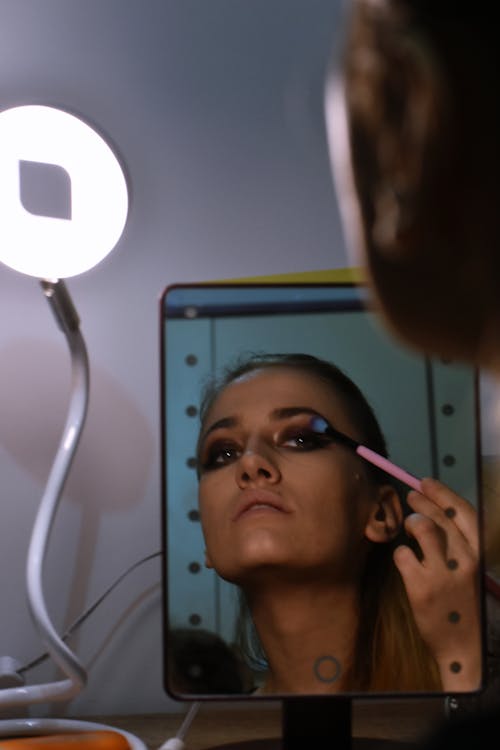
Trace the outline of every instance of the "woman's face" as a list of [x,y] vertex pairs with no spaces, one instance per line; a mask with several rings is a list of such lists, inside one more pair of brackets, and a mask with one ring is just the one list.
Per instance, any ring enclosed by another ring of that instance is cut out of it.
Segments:
[[288,368],[280,367],[253,371],[226,387],[209,410],[202,431],[199,454],[200,470],[199,503],[206,548],[207,565],[215,568],[223,578],[242,585],[252,582],[271,569],[287,574],[321,576],[345,582],[358,574],[366,548],[365,528],[376,504],[376,490],[368,478],[363,462],[351,449],[315,435],[309,427],[312,415],[319,414],[334,427],[360,441],[341,399],[332,387],[314,376]]

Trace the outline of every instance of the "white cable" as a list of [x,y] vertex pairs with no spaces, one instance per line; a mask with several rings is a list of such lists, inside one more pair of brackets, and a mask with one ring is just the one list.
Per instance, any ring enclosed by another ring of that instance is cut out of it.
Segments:
[[185,742],[179,738],[175,737],[171,738],[161,745],[160,750],[185,750]]
[[185,750],[186,746],[184,740],[191,725],[201,706],[201,702],[193,702],[190,707],[178,731],[176,736],[165,741],[157,750]]
[[68,679],[29,686],[21,686],[0,690],[0,708],[73,698],[86,684],[87,674],[80,661],[61,639],[53,626],[47,611],[43,590],[43,570],[46,551],[51,531],[63,488],[78,444],[87,411],[89,384],[88,361],[85,343],[79,329],[79,321],[63,282],[42,282],[47,297],[52,305],[60,326],[65,334],[71,354],[72,374],[71,393],[66,422],[34,523],[28,551],[26,577],[28,601],[30,612],[41,639],[48,652]]
[[[87,607],[72,623],[60,637],[65,642],[77,631],[88,618],[126,577],[137,568],[141,565],[161,555],[161,550],[145,556],[131,565],[114,580],[112,584],[108,586],[106,590],[97,597],[92,604]],[[20,676],[36,667],[50,657],[49,653],[45,652],[26,664],[17,666],[15,673]],[[8,664],[2,669],[2,659],[8,659],[11,657],[0,657],[0,680],[2,674],[9,670]]]

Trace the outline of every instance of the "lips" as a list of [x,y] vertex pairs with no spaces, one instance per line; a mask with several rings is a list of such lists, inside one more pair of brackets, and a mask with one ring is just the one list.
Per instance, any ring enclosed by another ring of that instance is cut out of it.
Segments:
[[257,489],[244,492],[238,504],[235,512],[231,520],[236,521],[240,519],[244,515],[261,510],[264,511],[287,513],[291,512],[285,506],[280,496],[273,492],[268,490],[259,490]]

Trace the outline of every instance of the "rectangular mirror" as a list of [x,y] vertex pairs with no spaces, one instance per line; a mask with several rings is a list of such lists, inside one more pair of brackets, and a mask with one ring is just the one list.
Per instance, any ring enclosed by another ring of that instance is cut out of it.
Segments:
[[[165,686],[173,698],[221,698],[326,693],[369,695],[474,692],[482,687],[483,661],[482,579],[477,520],[480,515],[480,440],[477,372],[469,367],[422,357],[402,348],[387,334],[370,308],[367,288],[354,284],[219,283],[169,286],[161,297],[162,492],[164,559]],[[252,370],[215,398],[205,414],[200,445],[200,402],[208,384],[227,367],[254,354],[309,354],[339,368],[361,391],[382,431],[391,463],[417,478],[432,477],[445,484],[409,506],[408,483],[378,469],[359,453],[362,444],[381,455],[383,449],[348,396],[322,374],[290,364]],[[449,653],[439,661],[433,654],[445,640]]]

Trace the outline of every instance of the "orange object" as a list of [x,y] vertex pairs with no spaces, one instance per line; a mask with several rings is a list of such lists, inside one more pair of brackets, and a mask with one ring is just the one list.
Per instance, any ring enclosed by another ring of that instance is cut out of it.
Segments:
[[84,731],[80,732],[18,737],[6,739],[0,739],[0,750],[52,750],[62,750],[67,747],[73,750],[130,750],[130,745],[124,736],[115,731],[99,730],[97,731]]

